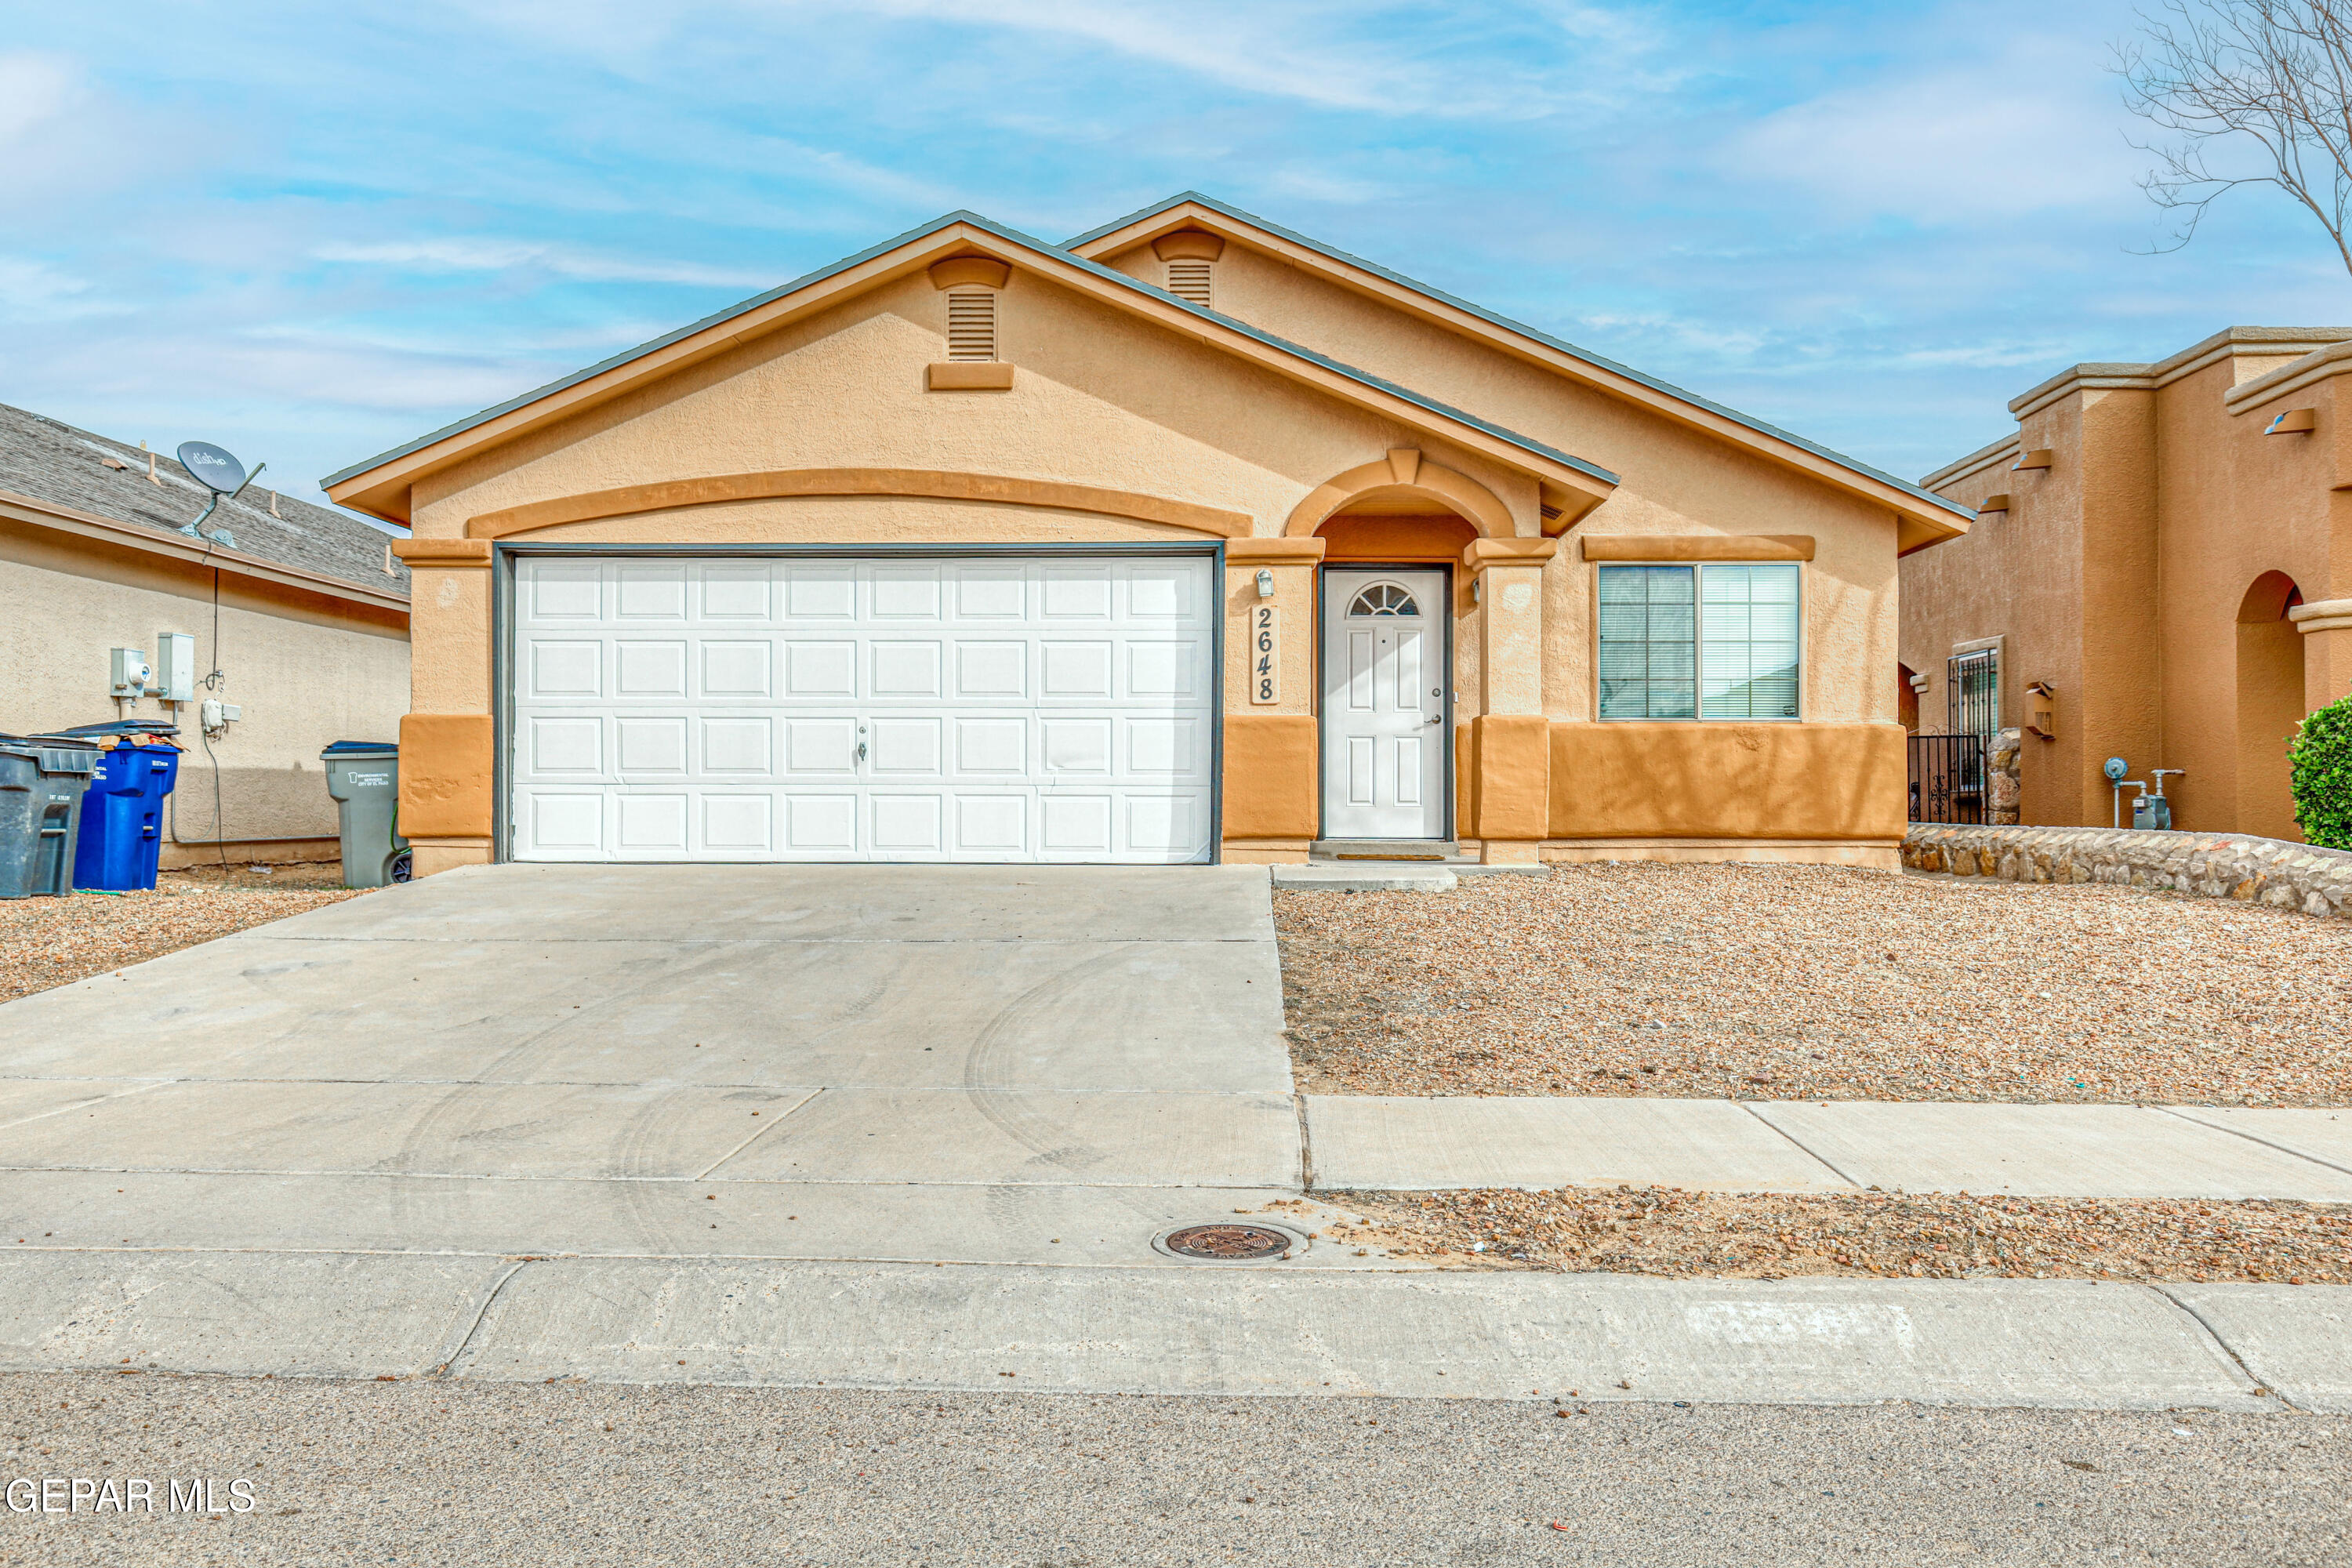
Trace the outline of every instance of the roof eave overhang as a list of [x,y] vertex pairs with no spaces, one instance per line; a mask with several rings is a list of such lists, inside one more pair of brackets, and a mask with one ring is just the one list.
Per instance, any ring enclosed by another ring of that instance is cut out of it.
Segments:
[[957,215],[697,324],[329,478],[323,487],[336,502],[405,525],[415,483],[473,452],[589,409],[653,378],[666,376],[856,295],[921,270],[949,256],[978,253],[1036,273],[1298,382],[1305,383],[1533,477],[1549,492],[1565,500],[1564,511],[1580,516],[1614,492],[1617,475],[1190,303],[1096,263],[967,215]]
[[1967,531],[1969,514],[1900,481],[1614,364],[1402,278],[1371,267],[1190,194],[1068,241],[1069,251],[1090,259],[1102,259],[1180,229],[1200,228],[1277,257],[1355,291],[1541,366],[1892,510],[1904,521],[1902,553]]
[[407,615],[410,609],[410,597],[393,590],[376,590],[345,580],[202,544],[170,534],[11,492],[0,491],[0,518],[87,538],[190,564],[214,567],[226,574]]

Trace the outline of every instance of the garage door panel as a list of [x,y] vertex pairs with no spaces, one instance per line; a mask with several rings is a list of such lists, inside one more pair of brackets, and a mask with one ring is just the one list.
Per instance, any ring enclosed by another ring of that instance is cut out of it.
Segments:
[[706,717],[698,721],[702,740],[702,771],[709,774],[744,774],[765,777],[775,770],[772,752],[773,720],[763,716],[749,717]]
[[615,797],[614,848],[621,855],[654,858],[682,858],[689,847],[688,830],[689,796],[684,792],[620,793]]
[[1215,593],[1205,558],[1095,559],[523,559],[517,576],[509,828],[519,858],[593,860],[1033,860],[1159,862],[1206,858],[1211,821]]
[[663,622],[677,623],[685,621],[688,597],[688,563],[667,562],[619,567],[615,574],[614,619],[626,623]]
[[541,775],[594,779],[604,773],[604,720],[592,716],[546,716],[531,718],[522,737],[532,772]]
[[767,792],[735,794],[705,793],[699,796],[700,827],[697,848],[717,858],[771,858],[777,847],[774,836],[774,799]]
[[1055,641],[1045,642],[1041,647],[1041,695],[1049,700],[1102,701],[1112,695],[1113,645],[1107,641]]
[[936,718],[875,718],[870,724],[872,768],[877,776],[940,778],[943,773],[943,720]]
[[604,598],[604,571],[596,562],[551,561],[534,563],[525,593],[521,596],[526,614],[542,624],[597,622],[605,618]]
[[955,722],[954,771],[962,777],[1026,778],[1032,767],[1028,746],[1030,722],[1025,717],[959,718]]
[[688,771],[688,721],[683,716],[623,716],[614,721],[616,770],[625,778],[655,773],[684,776]]
[[870,645],[870,695],[880,700],[937,699],[944,695],[941,680],[944,649],[937,640],[878,641]]
[[1030,823],[1035,803],[1033,791],[998,793],[958,793],[949,797],[951,857],[958,858],[993,861],[1027,859],[1030,856]]
[[908,794],[877,792],[869,796],[870,843],[875,856],[884,858],[937,859],[944,857],[945,799],[937,792]]
[[845,717],[786,719],[785,774],[802,776],[833,773],[845,779],[856,773],[856,721]]
[[958,639],[953,655],[954,686],[952,695],[963,700],[1018,700],[1027,698],[1030,644],[1024,641]]
[[704,565],[701,584],[701,616],[705,621],[740,621],[763,623],[772,618],[772,571],[765,563],[713,562]]
[[853,641],[789,639],[783,643],[785,679],[783,695],[788,700],[805,701],[854,699],[856,695],[857,645]]
[[942,596],[941,569],[939,565],[919,566],[875,567],[871,581],[871,616],[877,622],[911,621],[936,622],[941,618]]
[[856,568],[846,563],[785,563],[780,570],[784,585],[785,616],[793,622],[854,621],[856,614]]
[[646,641],[625,640],[614,645],[613,695],[625,699],[664,697],[685,699],[687,693],[688,644],[683,641]]
[[701,673],[697,694],[701,699],[735,699],[767,698],[771,693],[771,674],[773,648],[768,640],[718,641],[706,639],[699,643]]
[[593,699],[603,695],[604,647],[601,642],[549,640],[533,643],[524,662],[525,695],[536,699]]
[[856,836],[858,798],[851,793],[825,794],[798,791],[783,797],[786,829],[783,847],[787,854],[802,858],[844,859],[855,858],[860,847]]

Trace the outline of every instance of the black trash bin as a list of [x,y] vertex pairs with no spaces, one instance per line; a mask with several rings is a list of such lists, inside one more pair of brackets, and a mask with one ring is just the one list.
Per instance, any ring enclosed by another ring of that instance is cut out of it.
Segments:
[[0,900],[34,896],[61,896],[71,892],[83,794],[99,762],[100,748],[86,742],[51,736],[26,737],[0,735]]

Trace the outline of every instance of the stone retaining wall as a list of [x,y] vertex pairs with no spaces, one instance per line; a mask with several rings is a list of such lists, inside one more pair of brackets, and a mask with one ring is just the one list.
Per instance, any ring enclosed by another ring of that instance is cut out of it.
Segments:
[[2323,917],[2352,918],[2352,852],[2240,835],[2076,827],[1970,826],[1914,824],[1904,839],[1903,860],[1907,868],[2021,881],[2125,885],[2249,901]]

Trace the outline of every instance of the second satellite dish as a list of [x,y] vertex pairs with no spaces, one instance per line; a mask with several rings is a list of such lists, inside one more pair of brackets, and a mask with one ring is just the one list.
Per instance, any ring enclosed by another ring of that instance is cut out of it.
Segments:
[[191,441],[181,444],[175,454],[184,468],[217,495],[233,495],[245,484],[247,476],[240,461],[220,447],[205,442]]

